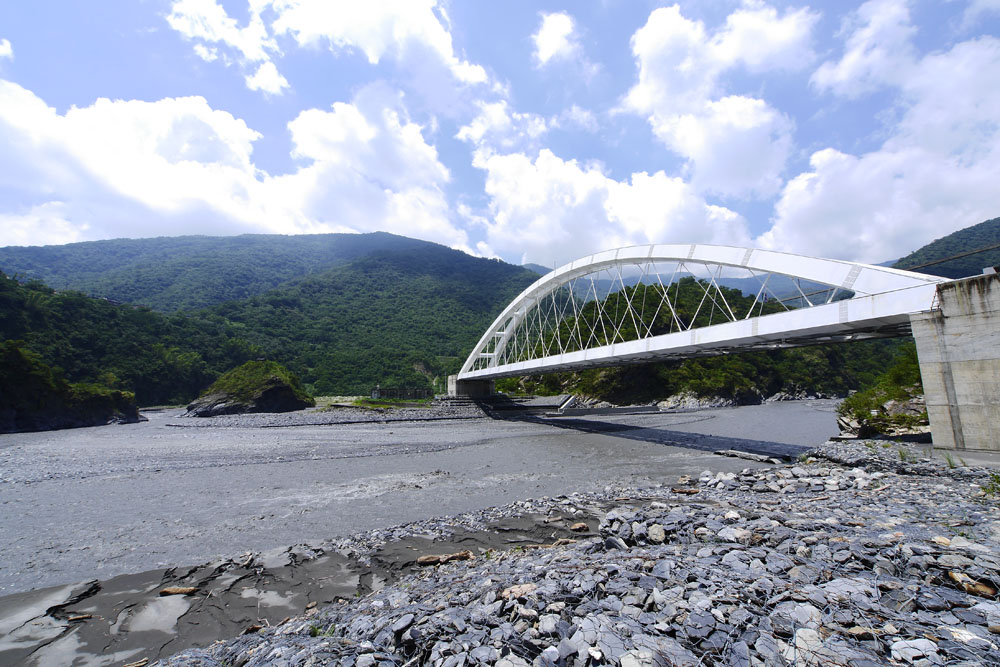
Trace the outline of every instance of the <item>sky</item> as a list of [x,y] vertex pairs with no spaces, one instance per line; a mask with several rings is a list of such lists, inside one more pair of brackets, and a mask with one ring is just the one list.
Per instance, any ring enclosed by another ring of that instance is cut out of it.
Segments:
[[646,243],[709,243],[737,245],[873,263],[896,259],[937,238],[1000,214],[1000,0],[893,0],[806,2],[698,0],[670,5],[644,1],[300,0],[36,0],[0,3],[0,246],[194,234],[388,232],[432,241],[482,256],[552,267],[604,249]]

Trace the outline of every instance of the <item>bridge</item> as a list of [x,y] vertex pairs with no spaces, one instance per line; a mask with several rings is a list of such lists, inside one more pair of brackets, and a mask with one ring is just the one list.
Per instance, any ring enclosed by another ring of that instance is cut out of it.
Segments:
[[[1000,307],[1000,282],[995,274],[957,281],[885,267],[742,247],[698,244],[656,244],[608,250],[575,260],[540,278],[513,300],[487,329],[457,375],[448,379],[450,394],[487,395],[497,378],[704,356],[914,334],[935,443],[948,448],[1000,449],[1000,337],[985,320]],[[972,369],[983,360],[991,370]]]

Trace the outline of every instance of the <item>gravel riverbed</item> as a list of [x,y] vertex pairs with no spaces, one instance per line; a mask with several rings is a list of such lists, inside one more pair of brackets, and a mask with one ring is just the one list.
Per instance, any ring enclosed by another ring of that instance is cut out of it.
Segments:
[[167,426],[182,428],[275,428],[306,426],[322,426],[344,424],[437,421],[456,419],[473,419],[485,417],[483,410],[475,404],[444,401],[438,401],[421,407],[356,407],[345,405],[283,413],[249,413],[208,417],[182,417],[172,420]]
[[544,546],[468,550],[398,577],[365,596],[344,598],[273,626],[254,628],[239,638],[180,653],[161,663],[175,667],[237,665],[377,665],[457,667],[473,664],[522,665],[940,665],[1000,665],[1000,504],[995,473],[938,458],[924,459],[922,450],[904,445],[861,441],[824,444],[796,464],[685,477],[672,484],[542,498],[455,517],[441,518],[354,535],[336,542],[335,549],[362,562],[394,543],[412,536],[438,537],[531,513],[580,535]]

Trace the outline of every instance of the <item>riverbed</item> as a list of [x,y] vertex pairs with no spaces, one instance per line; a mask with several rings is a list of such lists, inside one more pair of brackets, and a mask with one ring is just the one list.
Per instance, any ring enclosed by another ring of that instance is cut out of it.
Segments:
[[0,595],[88,579],[101,579],[158,568],[199,563],[438,516],[478,510],[524,498],[600,489],[609,486],[641,486],[676,480],[682,474],[698,475],[702,470],[733,471],[760,464],[714,455],[714,450],[737,448],[787,458],[836,434],[834,401],[816,400],[687,412],[543,419],[463,419],[269,428],[207,427],[179,417],[180,411],[149,412],[149,422],[41,433],[0,435]]

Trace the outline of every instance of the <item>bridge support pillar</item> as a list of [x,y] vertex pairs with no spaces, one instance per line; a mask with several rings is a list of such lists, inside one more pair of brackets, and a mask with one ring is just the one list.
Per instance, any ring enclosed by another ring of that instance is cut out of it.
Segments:
[[459,396],[477,398],[492,396],[495,392],[495,384],[493,380],[459,380],[455,374],[448,377],[448,395],[454,397]]
[[1000,275],[993,273],[941,284],[937,288],[938,309],[911,315],[912,332],[915,339],[933,441],[938,448],[1000,451]]

